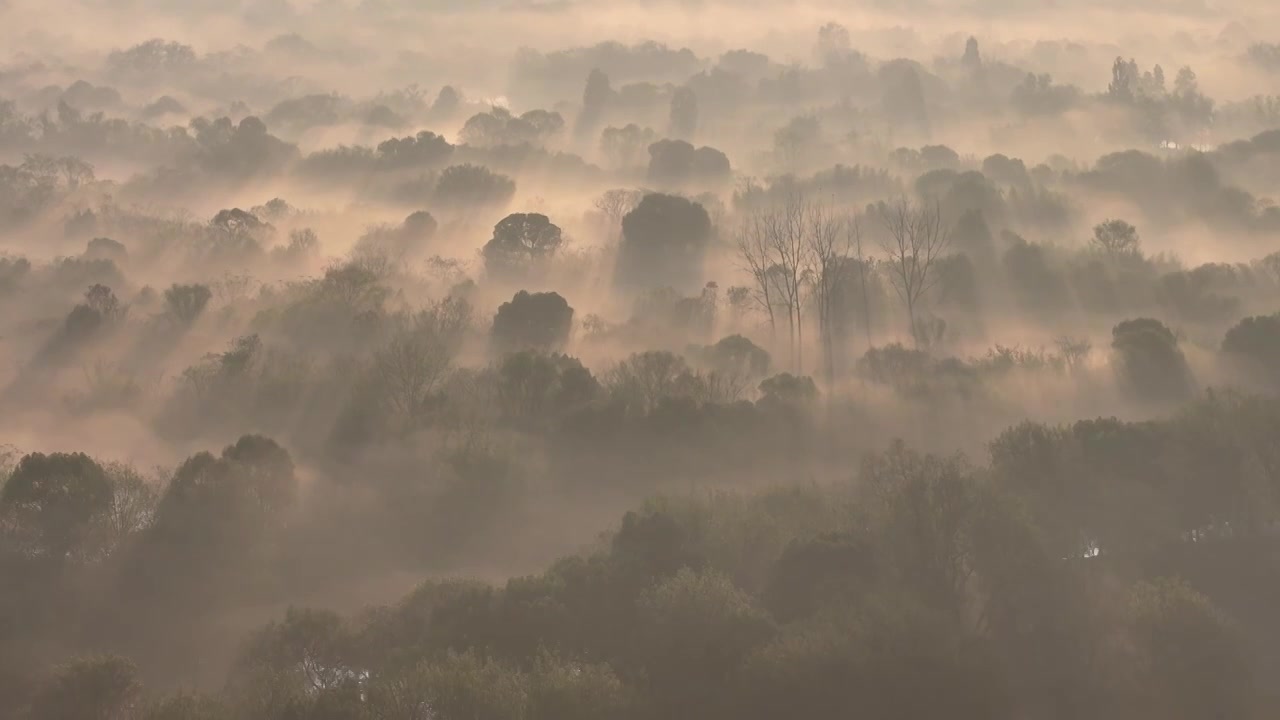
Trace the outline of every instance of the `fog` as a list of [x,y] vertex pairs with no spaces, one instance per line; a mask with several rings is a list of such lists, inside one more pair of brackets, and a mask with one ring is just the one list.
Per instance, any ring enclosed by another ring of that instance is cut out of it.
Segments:
[[518,0],[0,1],[0,717],[39,720],[770,718],[1264,718],[1280,712],[1277,551],[1280,470],[1280,8],[1264,2],[763,2]]

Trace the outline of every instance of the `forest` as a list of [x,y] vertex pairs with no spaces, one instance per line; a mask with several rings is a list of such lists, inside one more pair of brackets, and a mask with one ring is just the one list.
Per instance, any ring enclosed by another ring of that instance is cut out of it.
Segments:
[[1280,710],[1280,303],[1280,8],[1264,2],[910,0],[905,3],[723,0],[0,0],[0,718],[19,720],[925,720],[1264,720]]

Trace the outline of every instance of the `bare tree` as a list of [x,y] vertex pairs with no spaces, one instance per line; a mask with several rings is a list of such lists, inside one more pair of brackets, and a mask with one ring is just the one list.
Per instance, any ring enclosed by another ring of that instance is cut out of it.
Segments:
[[594,201],[593,206],[609,221],[610,241],[617,241],[621,230],[622,219],[638,205],[642,196],[641,191],[622,189],[614,189],[606,192]]
[[862,296],[863,322],[868,350],[872,345],[869,295],[867,281],[867,272],[870,260],[865,257],[863,249],[863,240],[859,218],[855,216],[846,223],[846,231],[850,238],[850,243],[855,249],[859,271],[861,292]]
[[450,366],[449,356],[444,345],[435,338],[427,334],[409,331],[395,336],[374,357],[375,367],[382,381],[387,400],[396,412],[413,424],[417,422],[425,411],[431,394],[443,378]]
[[934,267],[938,259],[946,252],[951,240],[950,228],[944,224],[940,207],[937,202],[915,205],[904,197],[893,204],[881,204],[879,211],[887,231],[887,237],[880,243],[886,255],[890,280],[907,309],[912,337],[918,346],[921,338],[917,321],[917,310],[931,288],[936,284],[938,277]]
[[1058,353],[1067,369],[1072,372],[1078,371],[1085,366],[1092,351],[1092,345],[1087,339],[1070,337],[1065,335],[1054,340]]
[[843,226],[853,223],[856,229],[856,219],[841,220],[832,215],[822,205],[815,205],[808,211],[805,238],[807,246],[807,259],[812,268],[806,273],[811,276],[813,299],[817,306],[819,332],[828,384],[834,384],[836,360],[836,347],[839,331],[836,326],[838,314],[836,306],[841,296],[840,289],[848,258],[851,236]]
[[419,313],[409,320],[409,325],[392,337],[384,347],[374,354],[374,368],[381,382],[388,404],[413,427],[419,423],[428,409],[432,395],[442,383],[450,371],[462,336],[471,321],[471,308],[463,301],[448,297],[429,309]]
[[802,317],[805,274],[809,267],[809,247],[807,236],[811,230],[810,223],[814,208],[797,192],[788,196],[779,213],[775,213],[770,240],[775,261],[771,274],[777,285],[788,312],[788,322],[794,369],[798,372],[803,372],[803,326]]
[[771,344],[776,345],[776,320],[773,287],[769,272],[772,265],[770,246],[768,239],[768,223],[762,212],[754,211],[745,216],[738,235],[738,256],[744,270],[749,274],[753,282],[750,287],[744,288],[751,301],[765,313],[769,324]]
[[792,368],[799,372],[803,370],[803,313],[806,287],[811,269],[811,245],[809,238],[818,225],[827,225],[830,221],[824,211],[809,203],[798,193],[791,193],[781,204],[752,210],[745,220],[739,238],[738,254],[744,268],[754,280],[753,292],[757,303],[768,315],[772,332],[776,332],[778,308],[785,309]]

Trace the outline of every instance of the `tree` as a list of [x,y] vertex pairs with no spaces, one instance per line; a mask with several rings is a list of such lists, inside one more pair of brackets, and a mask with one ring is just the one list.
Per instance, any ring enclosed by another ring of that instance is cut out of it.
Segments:
[[1149,716],[1186,720],[1211,717],[1252,717],[1255,709],[1255,690],[1243,642],[1226,619],[1207,599],[1184,582],[1164,580],[1140,583],[1131,593],[1127,608],[1135,654],[1133,665],[1138,670],[1137,705],[1147,710]]
[[433,395],[452,366],[453,349],[440,334],[432,321],[421,315],[411,320],[408,327],[396,333],[373,357],[373,368],[383,394],[391,408],[413,428],[421,421],[430,408]]
[[698,99],[693,90],[687,86],[681,86],[674,91],[670,106],[670,133],[672,137],[679,139],[690,139],[696,134],[698,122]]
[[753,290],[757,303],[769,317],[771,331],[776,327],[776,309],[785,309],[788,332],[790,362],[793,369],[803,370],[804,306],[808,299],[807,286],[820,270],[815,269],[815,262],[823,265],[827,274],[816,278],[822,284],[816,298],[826,309],[820,308],[821,319],[827,329],[835,279],[845,237],[838,221],[821,205],[808,202],[802,194],[792,191],[778,204],[754,208],[746,215],[738,237],[737,257],[753,280]]
[[371,370],[381,397],[411,430],[423,422],[437,399],[437,393],[451,370],[465,334],[472,322],[472,308],[465,300],[449,297],[408,317],[400,319],[389,340],[374,353]]
[[515,351],[527,349],[554,350],[563,347],[568,341],[572,325],[574,311],[563,297],[553,292],[531,293],[521,290],[510,301],[501,305],[494,317],[491,336],[495,344],[504,351]]
[[211,220],[209,224],[214,231],[230,236],[240,237],[245,236],[252,236],[257,233],[268,231],[272,229],[271,225],[261,220],[256,216],[239,208],[232,208],[219,211]]
[[88,289],[84,296],[85,300],[84,305],[90,310],[96,313],[104,322],[111,323],[117,322],[123,318],[127,311],[127,306],[123,306],[109,287],[99,284],[95,284]]
[[30,553],[61,561],[80,546],[87,536],[92,523],[108,511],[112,504],[113,488],[103,468],[84,453],[57,453],[51,454],[33,453],[23,457],[13,471],[0,494],[0,509],[13,516],[19,528],[30,534]]
[[966,42],[964,53],[961,62],[964,67],[971,70],[981,69],[982,64],[982,60],[979,47],[979,43],[975,37],[970,36]]
[[1093,231],[1092,246],[1104,252],[1114,259],[1138,257],[1141,252],[1139,235],[1136,228],[1123,220],[1109,219],[1095,226]]
[[862,480],[875,503],[878,518],[898,570],[920,599],[932,604],[940,611],[957,618],[962,614],[972,571],[972,536],[979,499],[977,486],[969,469],[962,459],[923,455],[907,449],[899,440],[884,454],[867,460],[862,469]]
[[1227,332],[1222,343],[1222,350],[1225,355],[1238,359],[1251,366],[1252,370],[1261,372],[1271,381],[1280,383],[1280,312],[1272,315],[1249,317],[1242,320]]
[[808,159],[821,142],[822,131],[820,122],[816,115],[805,115],[793,118],[784,126],[775,132],[773,142],[775,154],[777,154],[785,167],[793,168]]
[[608,664],[589,664],[567,661],[544,653],[537,660],[529,680],[527,720],[594,720],[627,716],[631,701],[631,692]]
[[453,86],[445,85],[439,92],[431,107],[430,116],[437,119],[447,119],[456,114],[462,103],[462,96]]
[[167,311],[172,318],[178,322],[181,327],[188,327],[202,314],[212,296],[212,291],[204,284],[193,284],[187,285],[175,284],[165,291],[164,296]]
[[142,720],[224,720],[232,716],[230,711],[218,698],[208,695],[180,692],[148,703],[144,712],[140,716]]
[[129,720],[143,689],[137,677],[137,668],[132,662],[117,656],[80,657],[58,667],[50,681],[33,704],[33,720]]
[[[197,553],[215,557],[228,550],[251,547],[265,529],[281,523],[296,497],[297,480],[290,454],[270,438],[247,434],[223,449],[219,457],[204,451],[188,458],[176,470],[158,506],[148,539],[151,549],[163,552]],[[192,558],[180,555],[174,561],[188,564]]]
[[504,205],[510,201],[516,190],[516,183],[507,176],[495,173],[485,167],[468,164],[447,167],[441,174],[435,189],[436,200],[447,205],[457,205],[465,207],[478,206],[497,206]]
[[834,385],[837,368],[837,347],[844,336],[839,325],[843,315],[840,304],[845,295],[844,284],[848,281],[847,272],[852,247],[861,243],[861,233],[857,218],[836,219],[828,216],[825,210],[817,209],[810,220],[807,239],[813,300],[817,304],[820,339],[823,351],[823,362],[827,375],[828,387]]
[[767,352],[742,335],[732,335],[723,338],[712,346],[706,348],[701,355],[702,362],[715,372],[732,377],[741,377],[748,380],[761,379],[768,374],[772,360]]
[[751,597],[735,586],[727,576],[712,570],[702,572],[686,567],[660,582],[640,598],[640,647],[651,685],[650,693],[660,715],[668,717],[719,717],[724,705],[732,695],[729,691],[730,682],[750,652],[770,639],[776,630],[767,614],[756,606]]
[[625,216],[637,207],[644,194],[637,190],[616,189],[607,191],[594,201],[593,205],[607,220],[612,240],[616,241],[621,230],[622,221]]
[[674,186],[679,186],[691,183],[717,183],[727,179],[731,171],[729,160],[722,152],[710,147],[696,147],[682,140],[661,140],[649,146],[650,161],[648,171],[648,178],[650,182]]
[[375,677],[368,691],[368,704],[374,717],[397,718],[420,718],[424,708],[430,708],[431,717],[452,718],[467,718],[471,720],[509,720],[522,717],[527,701],[527,690],[524,676],[492,659],[485,658],[473,651],[462,653],[450,651],[436,658],[424,661],[407,671]]
[[516,213],[507,216],[494,227],[492,238],[483,248],[483,255],[487,269],[493,273],[518,274],[534,263],[549,259],[564,243],[561,229],[550,221],[546,215],[531,213]]
[[375,156],[377,165],[380,169],[391,170],[410,168],[430,168],[444,163],[454,151],[454,146],[442,137],[432,132],[422,131],[416,135],[399,138],[393,137],[377,145]]
[[818,399],[818,390],[812,379],[807,376],[798,376],[787,373],[782,373],[766,379],[760,384],[761,404],[776,408],[787,408],[791,409],[804,408],[813,404]]
[[623,127],[607,127],[600,134],[600,150],[614,167],[620,169],[628,169],[638,164],[644,151],[658,141],[657,134],[650,128],[631,123]]
[[497,389],[502,409],[514,418],[544,424],[547,419],[585,405],[595,398],[599,391],[599,384],[586,367],[575,358],[557,353],[549,354],[526,350],[504,355],[497,365],[498,385]]
[[880,216],[888,235],[881,243],[890,280],[906,308],[912,336],[918,346],[924,337],[917,322],[917,313],[927,294],[938,281],[935,265],[940,257],[946,253],[951,241],[951,231],[945,224],[938,204],[913,205],[904,197],[892,205],[882,204],[878,207]]
[[829,67],[836,66],[847,57],[852,50],[851,36],[848,28],[836,22],[828,22],[819,28],[817,44],[815,50],[819,61]]
[[1122,321],[1114,327],[1112,333],[1112,345],[1116,370],[1122,386],[1141,400],[1152,402],[1179,401],[1188,397],[1192,390],[1193,384],[1190,369],[1178,345],[1178,339],[1171,330],[1158,320],[1146,318]]
[[610,369],[605,377],[606,383],[613,398],[620,403],[628,414],[638,417],[642,417],[652,413],[663,399],[686,395],[694,376],[684,358],[669,352],[657,351],[648,351],[633,354]]
[[89,259],[95,259],[110,260],[116,263],[122,263],[128,260],[128,249],[121,243],[108,237],[97,237],[88,241],[83,256]]
[[882,104],[887,118],[903,131],[927,139],[931,133],[931,124],[920,74],[924,69],[911,60],[899,59],[884,64],[879,72],[882,89]]
[[1121,57],[1117,57],[1113,63],[1112,78],[1107,91],[1108,97],[1114,100],[1124,102],[1130,102],[1136,98],[1139,91],[1139,73],[1136,61],[1132,60],[1126,61]]
[[562,130],[564,125],[563,118],[557,113],[540,110],[533,110],[515,118],[506,108],[495,107],[489,112],[476,114],[467,121],[460,134],[464,142],[475,147],[490,147],[506,145],[541,144]]
[[355,679],[355,670],[348,666],[352,652],[352,639],[341,617],[335,613],[311,609],[289,607],[282,621],[269,624],[251,636],[233,670],[234,687],[240,683],[252,683],[254,674],[283,677],[303,693],[316,693],[336,689]]
[[669,286],[679,290],[687,290],[702,286],[702,261],[712,235],[711,221],[704,207],[698,203],[682,197],[662,194],[649,194],[630,212],[625,215],[622,222],[623,235],[618,258],[617,275],[620,284],[634,288]]
[[132,466],[121,463],[108,463],[103,467],[112,487],[112,503],[98,523],[104,536],[103,543],[105,551],[111,552],[132,536],[146,529],[152,521],[159,499],[159,491],[157,486],[141,475]]
[[320,242],[317,233],[310,228],[303,228],[290,231],[288,244],[283,248],[273,248],[273,254],[284,259],[292,266],[305,266],[315,260],[319,256],[320,248]]
[[591,136],[599,125],[610,104],[614,101],[616,94],[612,88],[608,76],[598,68],[593,68],[587,78],[583,96],[583,106],[576,123],[575,134],[580,138],[586,138]]

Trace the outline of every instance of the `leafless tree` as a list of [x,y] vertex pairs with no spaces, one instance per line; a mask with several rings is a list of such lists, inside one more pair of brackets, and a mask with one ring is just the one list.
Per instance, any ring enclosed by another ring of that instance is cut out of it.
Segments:
[[411,319],[408,327],[394,335],[386,345],[374,355],[374,366],[390,406],[412,426],[419,422],[427,409],[430,398],[444,380],[450,370],[462,336],[471,321],[471,309],[465,302],[450,297],[429,309],[419,313]]
[[840,289],[848,259],[851,237],[845,226],[851,223],[856,224],[856,219],[841,220],[820,205],[814,205],[807,214],[807,229],[805,233],[807,248],[807,261],[812,267],[806,272],[811,276],[813,301],[817,307],[820,339],[828,384],[834,384],[836,360],[836,347],[839,331],[836,326],[838,313],[836,306],[841,296]]
[[382,381],[387,400],[394,410],[412,423],[417,421],[423,413],[430,395],[444,376],[450,365],[448,354],[443,344],[430,335],[416,332],[405,332],[394,337],[374,357],[375,366]]
[[1092,345],[1087,339],[1070,337],[1065,335],[1055,339],[1055,344],[1066,368],[1073,373],[1085,367],[1092,349]]
[[890,280],[907,310],[913,339],[918,345],[921,339],[917,321],[917,310],[938,279],[935,269],[936,262],[948,249],[951,239],[950,229],[944,222],[939,204],[935,202],[916,205],[904,197],[892,204],[882,204],[878,209],[888,234],[881,244],[885,253]]
[[622,218],[640,203],[642,193],[636,190],[614,189],[606,192],[594,201],[594,207],[609,221],[610,241],[616,241],[621,231]]
[[772,265],[766,218],[761,211],[753,211],[745,217],[738,234],[738,257],[743,269],[748,273],[752,280],[752,286],[743,288],[753,304],[763,311],[768,319],[771,343],[776,343],[776,324],[775,305],[769,271]]
[[817,226],[830,223],[824,211],[811,204],[799,193],[792,193],[779,205],[753,209],[746,217],[739,235],[738,255],[743,267],[753,279],[753,292],[756,302],[768,315],[772,334],[776,333],[777,309],[786,309],[792,367],[798,372],[803,370],[803,310],[808,273],[811,269],[811,244],[808,239]]
[[870,261],[864,254],[863,241],[860,219],[856,215],[848,221],[845,226],[850,245],[854,248],[859,271],[860,287],[862,297],[863,323],[868,348],[872,347],[869,295],[867,277]]

